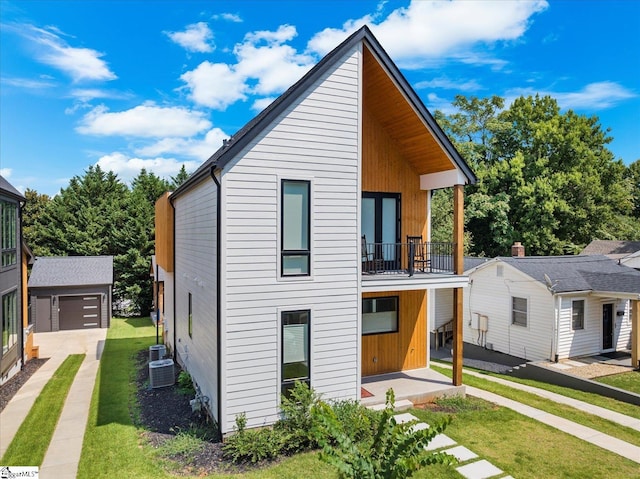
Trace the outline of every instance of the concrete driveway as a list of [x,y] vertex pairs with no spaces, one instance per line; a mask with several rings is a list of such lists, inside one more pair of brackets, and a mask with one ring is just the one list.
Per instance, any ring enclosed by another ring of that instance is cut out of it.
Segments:
[[70,354],[86,354],[88,358],[99,360],[103,350],[107,332],[107,328],[94,328],[83,330],[71,330],[37,333],[34,334],[34,344],[39,346],[39,358],[52,358],[60,357],[65,358]]

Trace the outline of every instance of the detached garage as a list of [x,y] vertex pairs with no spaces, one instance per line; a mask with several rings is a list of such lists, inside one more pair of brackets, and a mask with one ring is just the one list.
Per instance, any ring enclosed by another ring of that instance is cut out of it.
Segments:
[[36,332],[41,332],[109,327],[112,312],[113,256],[70,256],[68,257],[39,257],[35,260],[28,284],[31,301],[31,312]]

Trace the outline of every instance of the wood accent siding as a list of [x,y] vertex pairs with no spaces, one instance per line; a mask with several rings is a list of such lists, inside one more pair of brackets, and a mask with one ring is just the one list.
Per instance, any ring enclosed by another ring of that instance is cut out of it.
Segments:
[[427,291],[422,289],[414,291],[363,293],[362,298],[368,298],[390,296],[399,296],[399,303],[398,332],[366,335],[362,337],[362,375],[366,376],[426,367],[427,337],[427,324],[426,320],[427,302]]
[[[175,285],[175,316],[173,323],[177,342],[174,347],[180,362],[191,375],[205,396],[209,397],[209,410],[217,421],[218,403],[217,307],[217,237],[216,230],[218,226],[217,212],[217,187],[211,178],[205,178],[186,193],[175,200],[176,219],[175,226],[175,272],[173,276]],[[189,313],[189,294],[191,294],[192,334],[189,335],[188,317]],[[172,294],[168,287],[165,294]]]
[[362,192],[384,192],[401,194],[401,241],[406,242],[406,235],[422,235],[423,239],[427,239],[427,191],[420,190],[420,179],[418,174],[402,154],[395,143],[382,126],[368,111],[365,104],[365,110],[363,120],[363,141]]
[[156,201],[155,208],[155,254],[158,265],[168,272],[172,272],[174,265],[174,240],[173,236],[174,226],[174,212],[169,200],[170,193],[166,192]]
[[[249,428],[274,423],[279,417],[281,351],[280,324],[282,311],[310,310],[311,341],[311,386],[326,399],[357,398],[359,345],[358,326],[359,297],[358,292],[359,245],[358,218],[360,137],[359,130],[359,80],[360,51],[358,46],[328,71],[227,165],[222,173],[222,242],[224,278],[222,296],[224,321],[223,340],[223,415],[220,425],[223,434],[232,431],[236,415],[246,412]],[[311,276],[282,278],[280,274],[280,189],[282,179],[311,181]]]

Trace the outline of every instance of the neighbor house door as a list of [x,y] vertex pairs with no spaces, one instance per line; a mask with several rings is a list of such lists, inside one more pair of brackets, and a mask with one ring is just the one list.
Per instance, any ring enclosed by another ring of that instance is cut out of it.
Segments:
[[51,309],[51,296],[38,296],[36,300],[36,317],[35,328],[36,332],[49,332],[52,330],[51,317],[52,312]]
[[613,304],[604,304],[603,307],[602,328],[603,334],[603,339],[602,350],[613,349],[613,334],[614,330],[613,309]]

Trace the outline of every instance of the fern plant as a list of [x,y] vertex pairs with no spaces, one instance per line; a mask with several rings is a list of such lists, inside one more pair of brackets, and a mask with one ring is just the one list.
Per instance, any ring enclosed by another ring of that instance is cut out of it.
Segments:
[[444,430],[450,419],[448,419],[427,429],[416,429],[413,422],[398,424],[394,417],[394,394],[391,388],[386,395],[386,406],[379,416],[374,439],[357,442],[353,440],[337,418],[331,407],[324,403],[315,404],[312,412],[316,429],[316,436],[322,448],[320,459],[336,467],[340,479],[404,479],[410,477],[417,471],[431,464],[454,464],[456,459],[444,453],[427,452],[425,448],[434,437]]

